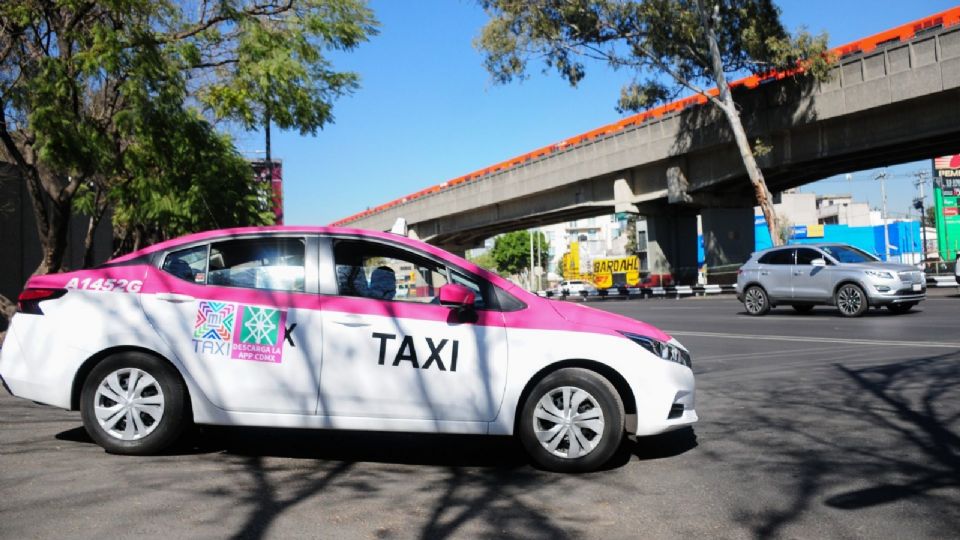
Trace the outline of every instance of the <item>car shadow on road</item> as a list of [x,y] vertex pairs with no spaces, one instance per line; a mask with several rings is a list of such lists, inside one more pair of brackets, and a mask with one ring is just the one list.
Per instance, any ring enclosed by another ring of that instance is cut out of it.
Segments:
[[[475,435],[456,435],[264,428],[203,426],[197,428],[164,454],[178,456],[221,453],[239,456],[272,457],[334,461],[383,463],[434,466],[513,468],[531,464],[516,438]],[[698,446],[692,427],[636,440],[626,439],[614,456],[601,470],[610,470],[624,466],[634,459],[643,461],[667,458],[682,454]],[[56,440],[95,445],[82,426],[56,434]]]
[[[801,318],[844,318],[837,309],[829,306],[819,306],[807,312],[798,312],[788,307],[780,307],[771,309],[765,316],[778,315],[783,315]],[[922,307],[916,307],[905,313],[894,313],[885,308],[871,308],[858,318],[862,319],[896,317],[906,317],[920,315],[923,311]],[[744,310],[736,312],[738,316],[749,317],[754,317]]]

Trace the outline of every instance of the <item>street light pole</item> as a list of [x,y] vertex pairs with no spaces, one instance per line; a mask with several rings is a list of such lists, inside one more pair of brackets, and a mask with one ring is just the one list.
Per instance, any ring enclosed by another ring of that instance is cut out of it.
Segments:
[[925,265],[926,259],[927,239],[925,222],[926,218],[925,205],[925,197],[924,190],[926,181],[927,171],[920,170],[915,175],[917,178],[916,185],[919,187],[920,195],[915,206],[920,212],[921,240],[922,244],[921,251],[921,264]]
[[533,231],[529,232],[530,248],[530,260],[528,280],[528,284],[531,291],[533,291],[533,272],[534,258],[533,237],[532,232]]
[[885,170],[884,170],[877,175],[876,179],[880,180],[881,184],[882,202],[882,216],[884,231],[884,245],[885,261],[889,261],[890,256],[889,237],[889,233],[887,219],[887,201],[885,187],[885,181],[887,174]]

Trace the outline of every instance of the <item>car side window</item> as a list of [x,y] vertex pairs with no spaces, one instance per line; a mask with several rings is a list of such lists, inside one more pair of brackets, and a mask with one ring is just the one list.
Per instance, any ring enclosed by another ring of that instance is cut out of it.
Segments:
[[183,280],[193,283],[204,283],[206,271],[208,245],[202,245],[176,251],[167,254],[161,266],[161,270]]
[[206,284],[258,289],[294,292],[305,292],[305,240],[301,238],[288,238],[278,237],[228,240],[214,243],[210,246],[209,263],[206,279]]
[[761,264],[780,265],[790,265],[794,264],[794,249],[785,249],[769,252],[761,257],[758,262]]
[[374,242],[351,240],[340,240],[334,246],[334,260],[339,295],[396,301],[439,304],[439,288],[450,282],[458,283],[476,292],[476,306],[480,308],[485,305],[480,285],[469,277],[448,271],[446,266],[414,253],[398,248]]
[[796,256],[796,265],[810,265],[814,259],[824,258],[820,252],[810,248],[797,249]]

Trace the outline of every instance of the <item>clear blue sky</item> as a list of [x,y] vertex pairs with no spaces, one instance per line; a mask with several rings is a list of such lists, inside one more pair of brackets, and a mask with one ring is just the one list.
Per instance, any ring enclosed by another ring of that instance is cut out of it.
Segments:
[[[617,120],[620,116],[613,108],[627,75],[594,68],[576,90],[552,73],[541,75],[537,66],[527,81],[501,86],[492,84],[472,43],[487,17],[472,0],[375,0],[370,3],[381,23],[381,33],[352,53],[333,56],[336,68],[360,73],[362,88],[352,96],[339,100],[334,107],[335,121],[314,137],[274,130],[273,154],[284,161],[286,223],[321,225],[486,166]],[[815,33],[828,31],[831,45],[839,45],[954,6],[957,1],[923,0],[784,0],[779,2],[786,27],[793,30],[803,26]],[[875,207],[880,205],[879,187],[871,171],[854,173],[851,182],[838,177],[806,186],[803,191],[849,193]],[[929,170],[929,161],[888,168],[888,209],[903,213],[916,192],[908,175],[922,168]],[[262,148],[262,136],[249,134],[237,138],[238,147],[250,156]]]

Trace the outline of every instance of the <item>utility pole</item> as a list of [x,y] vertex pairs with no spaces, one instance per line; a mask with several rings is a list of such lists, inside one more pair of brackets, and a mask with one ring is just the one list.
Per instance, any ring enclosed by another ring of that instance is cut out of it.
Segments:
[[530,260],[528,280],[528,284],[531,291],[533,291],[533,274],[534,256],[534,252],[533,235],[532,230],[528,232],[530,243]]
[[922,244],[921,251],[921,264],[925,265],[926,259],[926,252],[927,242],[925,221],[926,217],[924,188],[926,183],[927,171],[922,170],[913,174],[917,179],[915,184],[919,189],[920,196],[914,203],[914,207],[920,211],[921,240]]
[[541,235],[539,231],[536,231],[537,251],[537,267],[540,268],[540,273],[537,274],[537,290],[543,290],[542,279],[543,273],[542,258]]
[[887,174],[885,169],[876,176],[876,179],[881,181],[882,207],[882,216],[884,231],[884,245],[885,261],[889,261],[890,256],[889,239],[889,233],[887,219],[887,203],[885,187],[885,181]]

